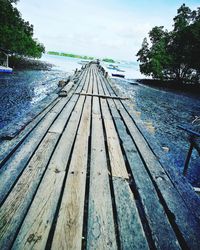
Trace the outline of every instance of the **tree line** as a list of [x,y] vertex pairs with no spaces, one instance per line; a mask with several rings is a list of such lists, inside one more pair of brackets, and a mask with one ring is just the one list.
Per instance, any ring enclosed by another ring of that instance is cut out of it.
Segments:
[[173,29],[170,31],[164,29],[164,26],[155,26],[148,34],[150,39],[144,38],[141,49],[137,52],[138,60],[140,63],[140,70],[144,75],[149,76],[155,79],[164,80],[174,80],[179,83],[200,83],[200,8],[197,8],[197,10],[192,10],[184,4],[177,10],[177,14],[174,18]]
[[26,21],[22,18],[21,14],[15,6],[19,0],[0,0],[0,48],[10,51],[15,55],[22,56],[26,56],[36,58],[40,58],[42,54],[45,50],[44,45],[40,43],[35,39],[33,37],[33,25]]

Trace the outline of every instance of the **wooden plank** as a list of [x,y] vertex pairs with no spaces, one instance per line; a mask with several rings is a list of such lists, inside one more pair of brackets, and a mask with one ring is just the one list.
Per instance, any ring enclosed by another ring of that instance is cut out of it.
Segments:
[[96,73],[97,69],[94,69],[93,72],[93,76],[95,83],[93,87],[93,94],[96,95],[98,94],[98,90],[96,77]]
[[56,120],[51,127],[50,126],[49,132],[53,133],[57,133],[61,134],[63,131],[65,125],[72,111],[72,110],[74,107],[78,98],[74,95],[73,95],[71,99],[70,100],[70,101],[66,106],[61,112]]
[[10,249],[13,241],[18,230],[24,218],[26,213],[35,193],[44,172],[52,152],[59,138],[59,134],[53,133],[48,133],[42,142],[29,163],[9,195],[3,204],[0,209],[0,249]]
[[[149,249],[145,234],[143,228],[135,201],[131,190],[127,181],[121,178],[116,177],[112,176],[115,199],[117,214],[117,219],[120,241],[120,249]],[[104,90],[102,86],[102,83],[99,78],[98,84],[101,94]],[[102,109],[102,113],[106,110]],[[112,160],[110,160],[110,161],[112,165]]]
[[120,249],[139,249],[137,250],[145,249],[149,249],[148,243],[146,238],[140,218],[134,198],[129,186],[128,181],[121,178],[113,177],[112,178],[114,190],[116,206],[117,210],[117,217],[119,229],[120,245]]
[[103,116],[104,123],[105,125],[106,135],[108,147],[108,150],[111,164],[112,176],[119,177],[127,179],[129,178],[124,161],[123,155],[120,147],[120,143],[111,117],[106,101],[107,100],[101,99],[101,104]]
[[[100,76],[99,77],[99,84],[97,84],[101,87],[99,87],[102,94],[103,93],[106,95],[113,95],[117,97],[115,94],[116,93],[109,92],[107,88],[107,85],[105,81],[105,77],[104,79],[102,75]],[[115,106],[115,102],[114,104],[113,99],[107,99],[107,103],[109,104],[110,109],[112,109],[112,117],[115,118],[120,118],[120,115],[118,111]]]
[[55,214],[62,187],[71,150],[73,144],[80,118],[81,114],[81,107],[83,104],[85,98],[79,98],[78,102],[67,125],[50,161],[48,168],[39,187],[35,197],[33,201],[26,217],[24,221],[17,237],[14,243],[14,249],[23,249],[35,247],[33,248],[38,249],[44,249],[46,245],[49,233]]
[[84,87],[84,86],[88,84],[87,76],[88,72],[88,70],[84,70],[86,71],[82,71],[81,74],[80,78],[79,79],[76,83],[77,87],[74,91],[75,93],[75,91],[77,92],[81,92]]
[[[187,206],[181,197],[180,192],[177,192],[176,186],[172,182],[172,181],[166,173],[165,171],[158,161],[156,157],[152,152],[149,146],[144,138],[140,133],[128,114],[125,111],[120,101],[116,100],[113,102],[115,102],[124,120],[129,121],[127,124],[128,128],[135,127],[130,132],[140,150],[140,146],[142,146],[142,152],[140,151],[144,157],[144,159],[155,181],[160,183],[158,186],[162,195],[166,202],[168,207],[168,210],[175,215],[176,224],[178,224],[179,229],[184,238],[188,245],[193,247],[199,244],[197,234],[198,234],[199,230],[199,223],[192,214],[194,213],[185,206]],[[190,232],[187,224],[186,226],[182,218],[187,218],[189,226],[191,230]],[[191,233],[191,237],[193,236],[194,241],[195,242],[191,243],[190,236],[187,235]],[[184,209],[181,208],[181,204],[183,204]],[[195,235],[193,235],[192,231],[196,231],[193,233],[197,235]],[[177,208],[180,206],[180,209]],[[137,140],[134,139],[137,138]]]
[[[100,95],[104,95],[105,93],[103,89],[100,81],[98,80],[97,84],[98,86],[99,93]],[[99,80],[101,78],[101,74],[97,73],[96,75],[98,75]]]
[[90,131],[91,101],[91,97],[87,97],[84,106],[83,114],[79,128],[74,148],[67,178],[58,217],[54,235],[52,245],[52,249],[81,249],[82,241],[83,222],[84,206],[85,193],[86,175],[87,166],[88,148],[89,139]]
[[45,135],[49,127],[50,127],[54,120],[67,102],[63,98],[44,118],[30,134],[24,141],[16,151],[13,157],[9,158],[9,159],[3,166],[0,170],[0,203],[3,200],[11,188],[14,183],[25,167],[30,158]]
[[89,76],[89,85],[87,91],[88,92],[92,92],[93,90],[93,80],[94,82],[92,71],[92,67],[90,67]]
[[[87,249],[117,249],[117,246],[115,232],[113,216],[112,206],[110,190],[108,174],[108,169],[105,148],[103,130],[99,104],[98,98],[94,96],[93,100],[92,121],[92,131],[91,154],[91,162],[90,179],[89,198],[88,221],[87,240]],[[102,190],[97,194],[97,190]]]
[[[71,97],[72,93],[67,97],[69,98],[62,99],[52,108],[44,118],[37,126],[29,135],[19,147],[16,151],[14,156],[10,158],[9,159],[3,166],[0,170],[0,203],[3,200],[11,188],[15,181],[23,170],[25,166],[30,158],[32,154],[39,144],[41,140],[47,131],[49,127],[54,120],[61,111]],[[84,80],[86,79],[86,73],[83,77],[83,81],[79,83],[78,89],[79,87],[81,90],[84,86],[88,87],[88,81]]]
[[2,165],[6,160],[12,152],[14,152],[21,143],[28,135],[37,125],[44,117],[56,104],[60,99],[58,98],[50,104],[47,108],[43,110],[41,114],[40,114],[30,123],[14,138],[11,140],[5,140],[1,142],[0,147],[0,165]]
[[63,88],[62,89],[62,90],[67,92],[68,93],[71,91],[73,86],[74,86],[74,82],[72,81],[71,81]]
[[[143,158],[148,169],[159,191],[162,196],[167,207],[167,210],[171,212],[169,213],[174,215],[174,220],[173,218],[174,223],[178,226],[178,230],[180,230],[181,234],[189,248],[194,248],[200,246],[200,239],[198,236],[200,233],[200,226],[199,222],[195,216],[191,212],[186,205],[180,194],[175,187],[168,176],[156,157],[151,150],[149,146],[144,138],[140,133],[130,117],[124,109],[119,100],[115,100],[118,109],[119,109],[125,123],[131,135],[137,146],[139,151]],[[187,221],[187,224],[184,222]]]
[[[90,74],[91,68],[85,70],[86,74],[86,82],[88,82],[89,84],[90,80]],[[78,90],[77,92],[76,90],[76,93],[81,92],[87,92],[88,88],[88,85],[84,85],[86,86],[83,86],[83,88]]]
[[160,201],[154,186],[151,180],[151,178],[148,174],[136,148],[130,136],[126,133],[126,128],[123,123],[120,119],[115,119],[115,121],[120,138],[123,143],[123,147],[127,157],[132,173],[136,187],[135,187],[138,191],[144,212],[149,225],[151,230],[152,237],[156,246],[156,248],[161,249],[165,249],[169,247],[171,249],[180,249],[179,243],[177,241],[176,236]]
[[88,96],[97,97],[103,98],[116,99],[126,100],[130,98],[124,97],[114,96],[106,95],[102,95],[98,94],[86,93],[82,92],[80,93],[75,93],[75,94]]
[[[198,196],[194,192],[192,187],[188,182],[186,178],[177,171],[175,167],[171,166],[167,166],[166,163],[168,160],[163,154],[162,150],[158,148],[155,144],[150,142],[151,146],[154,150],[156,146],[156,151],[158,155],[159,157],[160,155],[160,160],[164,165],[165,170],[169,176],[172,182],[184,200],[186,204],[192,213],[195,214],[200,220],[200,210],[198,209],[200,205],[200,200]],[[126,109],[129,113],[132,118],[136,121],[137,127],[139,126],[139,128],[142,132],[143,128],[140,125],[140,124],[137,118],[130,108],[127,102],[123,101],[122,102],[123,104]],[[112,82],[108,80],[106,80],[108,89],[111,94],[115,94],[114,89],[113,91],[113,86]],[[111,85],[111,83],[112,84],[112,88]]]
[[[149,176],[133,142],[130,137],[127,133],[126,128],[124,124],[121,119],[120,114],[116,115],[116,108],[115,104],[113,100],[109,100],[109,106],[113,116],[120,138],[123,143],[123,147],[127,157],[137,189],[138,190],[146,218],[150,227],[152,236],[156,248],[160,249],[164,249],[170,246],[170,249],[180,249],[180,245],[177,241],[176,236],[173,230],[162,206],[159,200],[159,198],[152,182]],[[102,84],[106,94],[108,90],[106,82],[102,80]]]

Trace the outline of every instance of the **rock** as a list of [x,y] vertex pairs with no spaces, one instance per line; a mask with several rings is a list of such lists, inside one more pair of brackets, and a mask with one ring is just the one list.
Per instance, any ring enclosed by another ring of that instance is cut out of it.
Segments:
[[59,93],[59,97],[66,97],[67,95],[67,91],[63,90]]
[[164,152],[168,153],[170,151],[169,147],[163,146],[162,148]]
[[58,84],[58,87],[63,87],[67,84],[68,84],[71,78],[70,79],[70,75],[66,80],[60,80]]
[[60,80],[58,84],[58,87],[64,87],[66,85],[66,81],[62,80]]

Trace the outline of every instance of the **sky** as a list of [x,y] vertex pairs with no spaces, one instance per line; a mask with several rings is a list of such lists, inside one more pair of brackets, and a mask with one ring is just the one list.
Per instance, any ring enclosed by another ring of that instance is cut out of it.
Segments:
[[172,28],[173,18],[176,14],[177,9],[184,3],[192,9],[196,9],[200,4],[200,0],[148,0],[20,0],[16,6],[21,13],[23,18],[34,25],[34,37],[44,44],[47,51],[53,50],[54,51],[75,53],[76,54],[100,57],[109,57],[117,59],[136,61],[136,52],[140,49],[143,38],[147,36],[152,27],[162,25],[169,30]]

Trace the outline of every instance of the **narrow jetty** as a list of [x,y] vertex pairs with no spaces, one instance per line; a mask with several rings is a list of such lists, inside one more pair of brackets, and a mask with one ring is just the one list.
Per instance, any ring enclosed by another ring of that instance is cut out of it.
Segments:
[[48,106],[16,136],[10,140],[1,141],[0,170],[0,249],[76,249],[171,249],[200,249],[200,202],[198,197],[184,178],[175,173],[164,168],[135,123],[130,108],[125,97],[116,94],[103,68],[97,63],[91,62],[75,74],[61,92],[62,94]]

